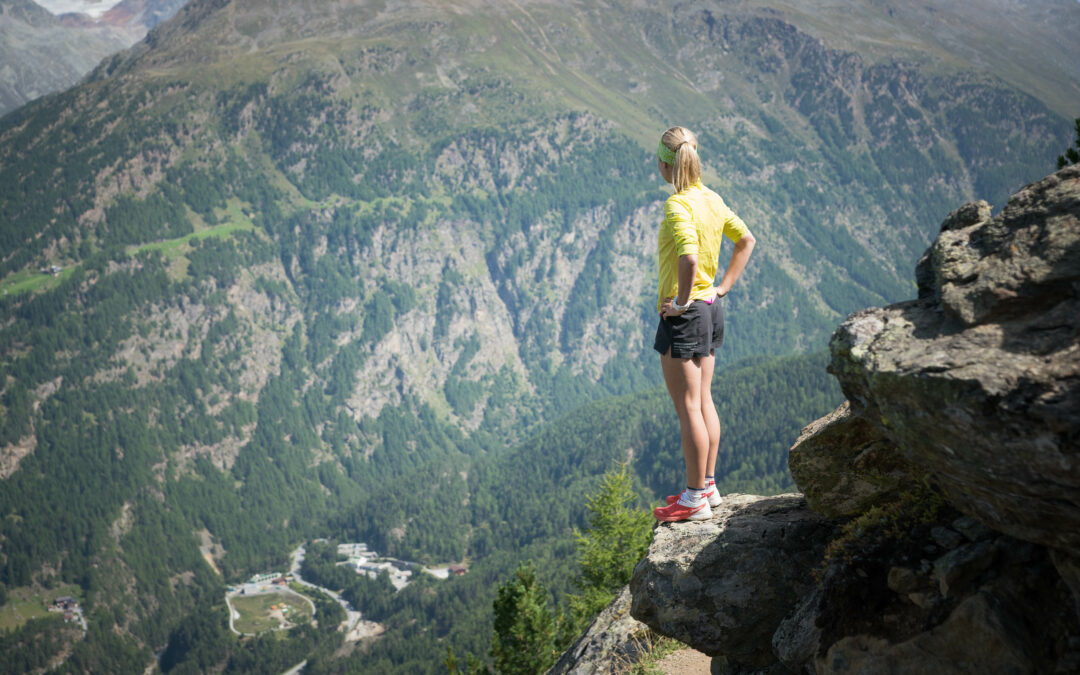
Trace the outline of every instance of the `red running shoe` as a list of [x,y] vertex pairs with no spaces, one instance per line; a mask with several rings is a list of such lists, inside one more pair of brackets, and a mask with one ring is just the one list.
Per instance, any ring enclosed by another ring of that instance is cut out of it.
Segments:
[[665,507],[656,507],[653,512],[654,516],[658,521],[665,522],[673,522],[689,520],[706,520],[712,518],[712,512],[707,500],[702,500],[701,504],[695,507],[687,507],[680,503],[676,499],[675,503],[669,505]]
[[[705,497],[711,507],[718,507],[724,501],[714,486],[710,491],[705,494]],[[665,499],[666,504],[670,505],[676,503],[681,496],[681,494],[674,495],[668,495]]]

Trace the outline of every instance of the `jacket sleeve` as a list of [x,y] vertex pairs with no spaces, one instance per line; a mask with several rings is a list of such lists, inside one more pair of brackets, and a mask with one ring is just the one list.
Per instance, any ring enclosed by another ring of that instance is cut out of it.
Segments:
[[687,204],[675,195],[666,201],[664,209],[665,223],[671,227],[677,253],[680,257],[686,255],[697,255],[699,248],[698,233],[694,225],[692,215]]

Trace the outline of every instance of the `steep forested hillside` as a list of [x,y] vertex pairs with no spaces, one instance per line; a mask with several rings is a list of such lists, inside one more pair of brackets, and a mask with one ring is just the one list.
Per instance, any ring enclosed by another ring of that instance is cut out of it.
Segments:
[[[413,520],[439,523],[444,532],[464,533],[473,562],[467,575],[441,582],[426,578],[395,594],[388,581],[372,581],[329,563],[336,559],[330,547],[315,547],[324,561],[305,568],[305,573],[346,591],[344,596],[356,601],[368,618],[384,623],[388,632],[367,651],[343,659],[324,654],[308,662],[311,673],[365,672],[445,673],[442,661],[450,645],[459,654],[485,655],[490,637],[490,613],[497,586],[505,580],[520,560],[534,560],[543,584],[563,600],[577,571],[570,531],[583,526],[586,498],[596,490],[602,476],[627,461],[640,484],[641,504],[652,504],[684,483],[677,423],[665,390],[659,389],[591,403],[541,428],[523,442],[489,462],[474,464],[454,489],[444,492],[439,502],[415,510]],[[826,355],[817,354],[744,363],[718,375],[714,389],[724,432],[717,469],[722,493],[738,491],[770,494],[794,489],[787,467],[787,450],[802,426],[834,408],[843,399],[833,378],[825,372]],[[332,529],[342,540],[368,536],[366,517],[349,514]],[[455,476],[441,476],[437,482],[457,481]],[[203,647],[185,656],[197,660]]]
[[[497,578],[516,556],[551,557],[583,510],[552,493],[577,466],[583,490],[611,459],[567,435],[539,429],[590,402],[647,390],[660,381],[651,344],[654,238],[663,197],[653,152],[659,131],[675,121],[699,130],[709,181],[747,221],[760,242],[746,274],[727,302],[730,329],[720,361],[817,349],[844,313],[909,295],[910,268],[945,213],[972,195],[995,200],[1050,166],[1072,131],[1053,101],[1022,91],[958,56],[920,59],[909,43],[895,58],[833,43],[798,13],[743,4],[618,2],[603,8],[565,3],[293,3],[262,0],[194,0],[135,48],[104,63],[85,84],[25,106],[0,121],[0,580],[8,589],[79,588],[91,631],[51,643],[72,669],[141,670],[165,646],[177,664],[193,643],[226,660],[231,648],[220,635],[221,585],[281,564],[293,545],[316,536],[358,536],[385,552],[424,561],[475,560],[477,573],[450,589]],[[663,395],[646,404],[605,403],[604,416],[637,409],[611,432],[629,444],[603,451],[621,458],[631,445],[646,486],[665,490],[679,471],[673,448],[650,445],[671,432]],[[761,428],[730,467],[732,486],[785,487],[777,450],[792,440]],[[419,590],[400,594],[396,627],[371,652],[402,645],[414,625],[439,638],[451,629],[450,612]],[[330,644],[309,633],[299,647],[259,641],[230,667],[249,671]],[[513,500],[493,485],[538,485],[526,509],[537,532],[519,535],[506,525]],[[808,388],[774,410],[769,429],[795,428],[819,401]],[[534,466],[513,453],[530,438],[545,450]],[[478,593],[464,611],[478,621],[488,597]]]

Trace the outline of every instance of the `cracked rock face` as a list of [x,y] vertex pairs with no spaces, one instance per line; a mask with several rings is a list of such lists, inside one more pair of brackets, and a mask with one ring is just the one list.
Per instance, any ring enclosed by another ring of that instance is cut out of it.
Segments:
[[[816,665],[819,672],[838,673],[907,672],[963,673],[974,672],[1035,673],[1030,657],[1025,654],[1024,643],[1016,638],[1012,618],[1001,610],[993,596],[977,594],[965,600],[940,626],[898,644],[893,644],[887,639],[866,635],[851,636],[838,641]],[[981,649],[971,650],[972,643],[977,643]]]
[[802,495],[763,496],[728,495],[709,521],[658,524],[648,554],[636,567],[630,586],[633,597],[631,615],[657,631],[677,639],[706,654],[727,656],[728,661],[759,669],[777,663],[770,644],[778,625],[813,584],[810,572],[821,559],[826,543],[835,531],[835,521],[810,511]]
[[966,205],[946,218],[942,232],[918,266],[920,300],[855,312],[838,328],[831,341],[831,367],[857,414],[879,426],[910,462],[927,471],[955,507],[1007,535],[1080,554],[1080,167],[1073,165],[1019,191],[998,216],[991,218],[986,204]]
[[[964,536],[956,547],[938,546],[937,559],[908,567],[891,566],[886,576],[873,571],[874,564],[856,563],[872,571],[863,579],[852,573],[861,567],[838,569],[825,581],[824,600],[806,607],[814,618],[795,625],[798,630],[775,636],[778,653],[792,671],[836,674],[910,672],[951,674],[972,673],[1026,673],[1077,672],[1080,656],[1076,643],[1077,619],[1064,582],[1056,576],[1045,548],[999,534],[970,542]],[[919,548],[910,540],[892,551],[892,560]],[[945,545],[957,541],[933,532],[924,545],[940,538]],[[777,639],[783,637],[792,639],[786,654]],[[889,551],[879,551],[887,559]]]
[[830,516],[849,516],[861,513],[871,506],[895,499],[902,488],[912,480],[912,468],[897,449],[874,424],[852,413],[850,403],[846,401],[832,413],[806,426],[790,451],[788,464],[793,478],[814,511]]
[[616,598],[593,622],[571,647],[565,651],[557,663],[548,671],[546,675],[601,675],[613,671],[616,664],[628,665],[638,661],[645,648],[644,643],[636,637],[646,627],[630,615],[630,588],[625,586]]

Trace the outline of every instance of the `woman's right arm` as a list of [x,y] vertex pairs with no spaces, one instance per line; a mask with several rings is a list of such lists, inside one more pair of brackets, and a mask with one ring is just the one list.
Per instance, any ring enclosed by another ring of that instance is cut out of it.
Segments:
[[730,290],[742,274],[756,242],[753,235],[748,231],[735,243],[731,260],[720,284],[716,289],[717,297],[724,297]]

